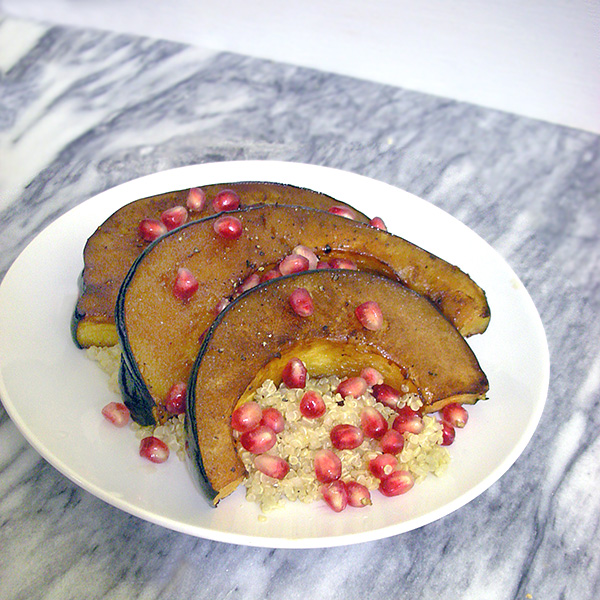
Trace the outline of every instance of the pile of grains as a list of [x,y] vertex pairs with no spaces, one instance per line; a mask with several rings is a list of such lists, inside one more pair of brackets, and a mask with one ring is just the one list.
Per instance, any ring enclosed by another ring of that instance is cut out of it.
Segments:
[[[365,407],[374,407],[383,415],[391,428],[397,412],[376,401],[369,386],[366,393],[357,398],[350,396],[344,398],[336,391],[341,379],[335,376],[312,379],[308,376],[304,389],[290,389],[283,383],[278,387],[270,380],[265,381],[252,398],[264,409],[271,407],[280,411],[285,421],[285,428],[277,437],[276,445],[267,453],[279,456],[288,462],[290,471],[281,481],[259,472],[253,465],[255,455],[247,451],[238,443],[238,450],[248,473],[245,483],[247,500],[258,504],[265,513],[285,506],[288,501],[314,502],[322,498],[320,490],[322,484],[316,479],[314,467],[315,453],[320,449],[329,449],[336,453],[342,464],[342,481],[352,480],[364,485],[370,490],[378,489],[380,481],[369,471],[368,462],[382,452],[377,441],[366,436],[358,448],[350,450],[338,450],[333,447],[329,433],[336,424],[348,424],[360,427],[360,412]],[[447,450],[442,445],[442,425],[433,417],[426,414],[423,418],[423,429],[419,434],[404,433],[404,449],[398,456],[398,468],[409,471],[418,483],[430,474],[442,476],[450,460]],[[177,415],[160,425],[143,427],[132,421],[130,427],[139,441],[151,435],[163,441],[180,460],[185,460],[185,415]],[[103,348],[94,347],[87,349],[87,355],[109,376],[109,388],[119,394],[118,377],[122,349],[118,346]],[[321,394],[327,409],[322,417],[311,420],[301,415],[299,408],[300,400],[309,389]],[[406,393],[401,399],[397,407],[409,406],[413,411],[422,407],[419,395]]]
[[97,363],[100,368],[109,376],[109,388],[118,395],[119,391],[118,376],[121,357],[121,348],[119,344],[109,347],[97,347],[93,346],[86,349],[86,356],[91,360]]
[[[360,425],[360,411],[367,406],[375,407],[387,419],[389,427],[398,413],[376,401],[369,387],[366,393],[356,399],[349,395],[345,399],[336,391],[341,379],[333,376],[316,379],[307,378],[305,389],[289,389],[283,383],[278,387],[269,379],[256,391],[253,398],[263,409],[273,407],[280,411],[285,420],[285,429],[277,435],[277,443],[268,453],[279,456],[288,462],[291,471],[281,480],[274,479],[257,470],[252,463],[255,456],[238,445],[241,458],[248,472],[248,476],[245,482],[247,500],[259,504],[264,513],[284,506],[287,501],[313,502],[322,498],[320,490],[321,484],[315,477],[314,462],[315,452],[322,448],[333,450],[342,461],[342,480],[354,480],[372,490],[377,489],[380,481],[369,472],[368,462],[382,452],[377,441],[366,436],[358,448],[351,450],[337,450],[333,448],[329,434],[333,426],[340,424]],[[442,427],[434,417],[425,415],[423,419],[424,428],[420,434],[406,433],[404,447],[398,457],[398,467],[410,471],[418,482],[431,473],[439,476],[444,472],[449,462],[449,453],[440,444],[442,440]],[[321,417],[311,420],[301,415],[299,408],[300,400],[307,390],[315,390],[321,394],[326,404],[326,413]],[[417,394],[405,394],[398,407],[406,405],[416,411],[422,404]]]

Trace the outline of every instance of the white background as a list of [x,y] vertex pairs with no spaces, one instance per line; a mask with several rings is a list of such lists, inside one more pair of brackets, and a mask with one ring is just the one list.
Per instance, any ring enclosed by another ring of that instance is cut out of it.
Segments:
[[577,128],[600,133],[600,0],[383,0],[367,2],[361,0],[125,0],[0,0],[0,10],[10,15],[152,36],[330,71],[464,101]]

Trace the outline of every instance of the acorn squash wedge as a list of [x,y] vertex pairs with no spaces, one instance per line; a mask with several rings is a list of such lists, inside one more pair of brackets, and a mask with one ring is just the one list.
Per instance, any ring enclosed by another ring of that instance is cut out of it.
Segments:
[[[84,267],[82,275],[80,295],[72,318],[73,338],[79,347],[115,345],[118,340],[114,320],[114,310],[119,287],[136,258],[149,244],[138,235],[138,225],[145,218],[159,219],[164,210],[177,206],[185,206],[190,189],[185,189],[136,200],[124,206],[109,217],[88,240],[84,249]],[[368,223],[369,219],[363,214],[347,204],[319,192],[291,185],[266,182],[241,182],[209,185],[202,188],[206,196],[206,201],[202,210],[188,212],[188,220],[197,220],[214,214],[213,200],[219,192],[229,188],[237,193],[243,207],[261,204],[277,204],[305,206],[323,210],[336,206],[344,207],[359,221]]]
[[[463,334],[483,331],[489,319],[489,310],[484,293],[467,275],[454,266],[399,237],[367,225],[325,212],[307,208],[271,205],[251,207],[228,213],[239,219],[242,225],[242,236],[236,240],[228,240],[217,235],[213,227],[216,216],[187,224],[159,239],[138,258],[124,280],[116,305],[116,322],[122,349],[121,381],[124,398],[135,420],[146,425],[167,418],[163,407],[172,384],[187,381],[203,335],[217,314],[216,306],[224,299],[231,296],[235,286],[252,273],[279,262],[299,244],[309,246],[319,257],[348,256],[363,270],[374,271],[396,280],[431,300]],[[186,268],[196,279],[200,287],[190,299],[182,300],[174,294],[176,274],[180,268]]]
[[[345,270],[323,270],[306,272],[277,279],[253,289],[237,299],[219,315],[207,333],[191,373],[187,401],[187,444],[190,461],[200,484],[214,503],[233,491],[246,475],[238,455],[230,424],[232,412],[236,405],[250,399],[267,378],[279,386],[284,365],[294,356],[303,360],[311,376],[335,375],[346,376],[358,375],[363,367],[372,366],[383,371],[387,383],[398,387],[407,380],[413,383],[422,398],[426,412],[434,411],[451,402],[472,403],[484,397],[488,389],[488,381],[467,342],[433,304],[398,282],[374,273]],[[383,327],[376,331],[365,329],[355,315],[355,308],[367,300],[378,302],[383,314]],[[309,317],[300,317],[290,308],[289,296],[298,287],[308,290],[314,301],[314,313]]]

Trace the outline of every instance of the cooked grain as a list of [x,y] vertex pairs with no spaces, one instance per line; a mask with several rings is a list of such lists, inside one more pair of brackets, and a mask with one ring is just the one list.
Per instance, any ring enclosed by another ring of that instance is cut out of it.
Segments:
[[[329,435],[332,426],[344,423],[360,426],[360,411],[366,406],[373,406],[383,414],[390,426],[397,413],[377,402],[369,389],[364,395],[356,399],[350,396],[345,399],[335,391],[341,380],[337,377],[326,377],[312,380],[309,376],[305,390],[289,389],[282,383],[278,389],[271,380],[267,380],[255,393],[254,398],[263,408],[273,407],[281,411],[287,422],[283,432],[278,434],[276,445],[268,452],[278,455],[287,460],[290,467],[288,475],[281,481],[273,479],[256,470],[253,464],[253,455],[239,446],[240,456],[249,474],[245,482],[247,500],[258,503],[263,511],[267,512],[284,506],[286,501],[312,502],[321,498],[320,485],[314,474],[314,454],[320,448],[332,449],[342,460],[342,480],[355,480],[373,490],[378,488],[379,482],[369,471],[367,463],[381,452],[377,441],[366,438],[358,449],[338,451],[333,448]],[[424,416],[424,430],[419,435],[411,434],[405,436],[405,448],[398,457],[402,467],[412,472],[418,482],[430,473],[441,475],[449,462],[448,451],[440,445],[442,437],[441,428],[436,419],[430,416]],[[307,419],[299,413],[299,401],[306,390],[316,390],[322,394],[327,408],[326,413],[318,419]],[[422,405],[418,395],[405,393],[401,405],[408,404],[414,411]]]

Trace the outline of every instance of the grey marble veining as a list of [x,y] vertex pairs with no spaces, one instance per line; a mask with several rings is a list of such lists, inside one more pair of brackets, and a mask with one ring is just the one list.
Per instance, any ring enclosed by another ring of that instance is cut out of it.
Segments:
[[169,531],[121,512],[75,486],[35,454],[0,406],[0,597],[7,600],[84,598],[147,599],[198,598],[352,598],[592,600],[600,596],[600,349],[600,138],[594,135],[413,92],[296,67],[158,41],[86,30],[53,27],[5,18],[0,25],[0,170],[1,276],[31,239],[56,217],[100,191],[142,175],[182,165],[236,159],[277,159],[331,166],[380,179],[421,196],[462,220],[505,257],[526,285],[544,321],[553,360],[548,404],[532,441],[509,472],[481,496],[447,518],[400,536],[354,546],[319,550],[268,550],[221,544]]

